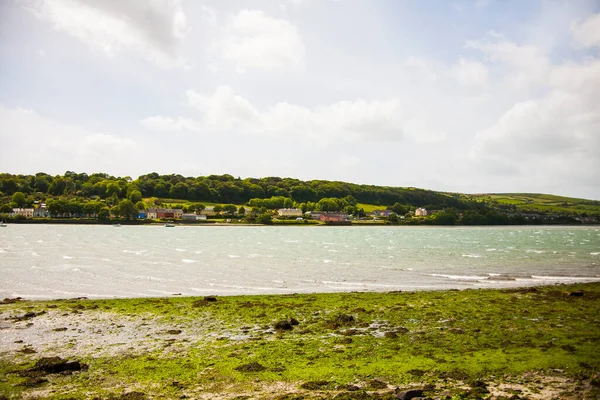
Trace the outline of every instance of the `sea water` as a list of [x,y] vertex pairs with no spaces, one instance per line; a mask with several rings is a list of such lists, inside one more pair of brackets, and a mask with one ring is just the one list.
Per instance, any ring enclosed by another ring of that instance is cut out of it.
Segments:
[[528,286],[542,284],[600,281],[600,227],[554,227],[540,226],[496,227],[342,227],[182,226],[167,229],[162,226],[44,225],[12,224],[0,230],[0,297],[49,298],[87,297],[95,298],[185,295],[208,295],[356,291],[422,290]]

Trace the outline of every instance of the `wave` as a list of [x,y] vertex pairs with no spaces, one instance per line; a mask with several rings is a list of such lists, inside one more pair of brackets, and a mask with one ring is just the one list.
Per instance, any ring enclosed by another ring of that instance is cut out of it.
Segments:
[[433,273],[435,274],[429,274],[430,276],[437,277],[445,278],[453,280],[478,281],[485,280],[489,277],[488,276],[468,275],[457,275],[443,274],[439,274]]

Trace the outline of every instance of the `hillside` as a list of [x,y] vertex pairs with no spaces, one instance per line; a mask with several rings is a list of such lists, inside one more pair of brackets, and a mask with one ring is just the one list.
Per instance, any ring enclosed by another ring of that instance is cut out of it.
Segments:
[[126,201],[141,208],[157,205],[173,206],[180,208],[213,204],[246,205],[257,209],[270,210],[285,207],[297,207],[304,210],[345,211],[356,215],[378,209],[390,209],[401,215],[421,206],[429,210],[450,210],[454,213],[466,213],[488,215],[492,213],[509,215],[524,214],[560,215],[570,217],[600,217],[600,201],[539,194],[468,194],[441,192],[418,188],[365,185],[336,181],[317,180],[303,181],[292,178],[269,177],[259,178],[236,178],[230,175],[216,175],[189,177],[173,174],[169,175],[147,174],[135,179],[128,177],[116,177],[103,173],[90,174],[67,171],[64,175],[53,176],[43,173],[27,175],[0,174],[0,213],[8,213],[15,207],[30,207],[43,202],[53,203],[58,214],[83,215],[100,214],[102,209],[110,210],[114,215],[114,207]]
[[589,214],[596,215],[600,213],[600,201],[552,195],[548,194],[514,193],[499,193],[497,194],[490,194],[472,195],[476,199],[489,202],[505,209],[524,212],[565,213]]

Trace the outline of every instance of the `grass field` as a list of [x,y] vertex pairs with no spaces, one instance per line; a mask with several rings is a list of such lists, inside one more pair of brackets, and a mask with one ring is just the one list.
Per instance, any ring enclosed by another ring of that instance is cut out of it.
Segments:
[[[493,396],[515,399],[589,399],[600,397],[600,283],[501,290],[280,295],[216,297],[95,300],[23,301],[0,305],[3,332],[0,365],[0,392],[5,398],[102,399],[184,398],[361,399],[390,399],[408,388],[419,388],[432,399],[472,399]],[[71,369],[58,374],[46,365],[70,360]],[[53,356],[63,357],[59,360],[39,360]]]
[[475,198],[493,200],[499,204],[510,205],[514,205],[518,210],[525,211],[541,211],[553,213],[584,213],[600,215],[600,201],[573,198],[544,194],[526,194],[511,193],[507,194],[494,194],[476,195]]

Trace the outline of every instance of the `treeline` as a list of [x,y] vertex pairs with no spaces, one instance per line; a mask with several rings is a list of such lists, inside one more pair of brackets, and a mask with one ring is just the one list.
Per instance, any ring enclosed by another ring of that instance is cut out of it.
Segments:
[[[449,194],[414,188],[361,185],[344,182],[319,180],[303,181],[291,178],[268,177],[264,178],[236,178],[230,175],[214,175],[195,177],[185,177],[181,175],[161,175],[154,173],[143,175],[134,180],[129,177],[116,177],[103,173],[90,174],[67,171],[64,175],[51,176],[45,173],[38,173],[34,175],[24,175],[0,174],[0,195],[5,203],[14,194],[18,192],[25,194],[30,199],[44,200],[49,196],[80,197],[86,199],[101,199],[110,204],[117,204],[120,199],[130,199],[135,203],[139,197],[152,197],[227,204],[247,204],[253,199],[266,199],[277,198],[290,199],[283,206],[291,204],[315,204],[325,199],[337,199],[352,198],[354,202],[379,205],[385,207],[397,204],[434,209],[453,208],[459,210],[473,210],[486,208],[484,203],[456,194]],[[350,201],[343,206],[353,206]]]

